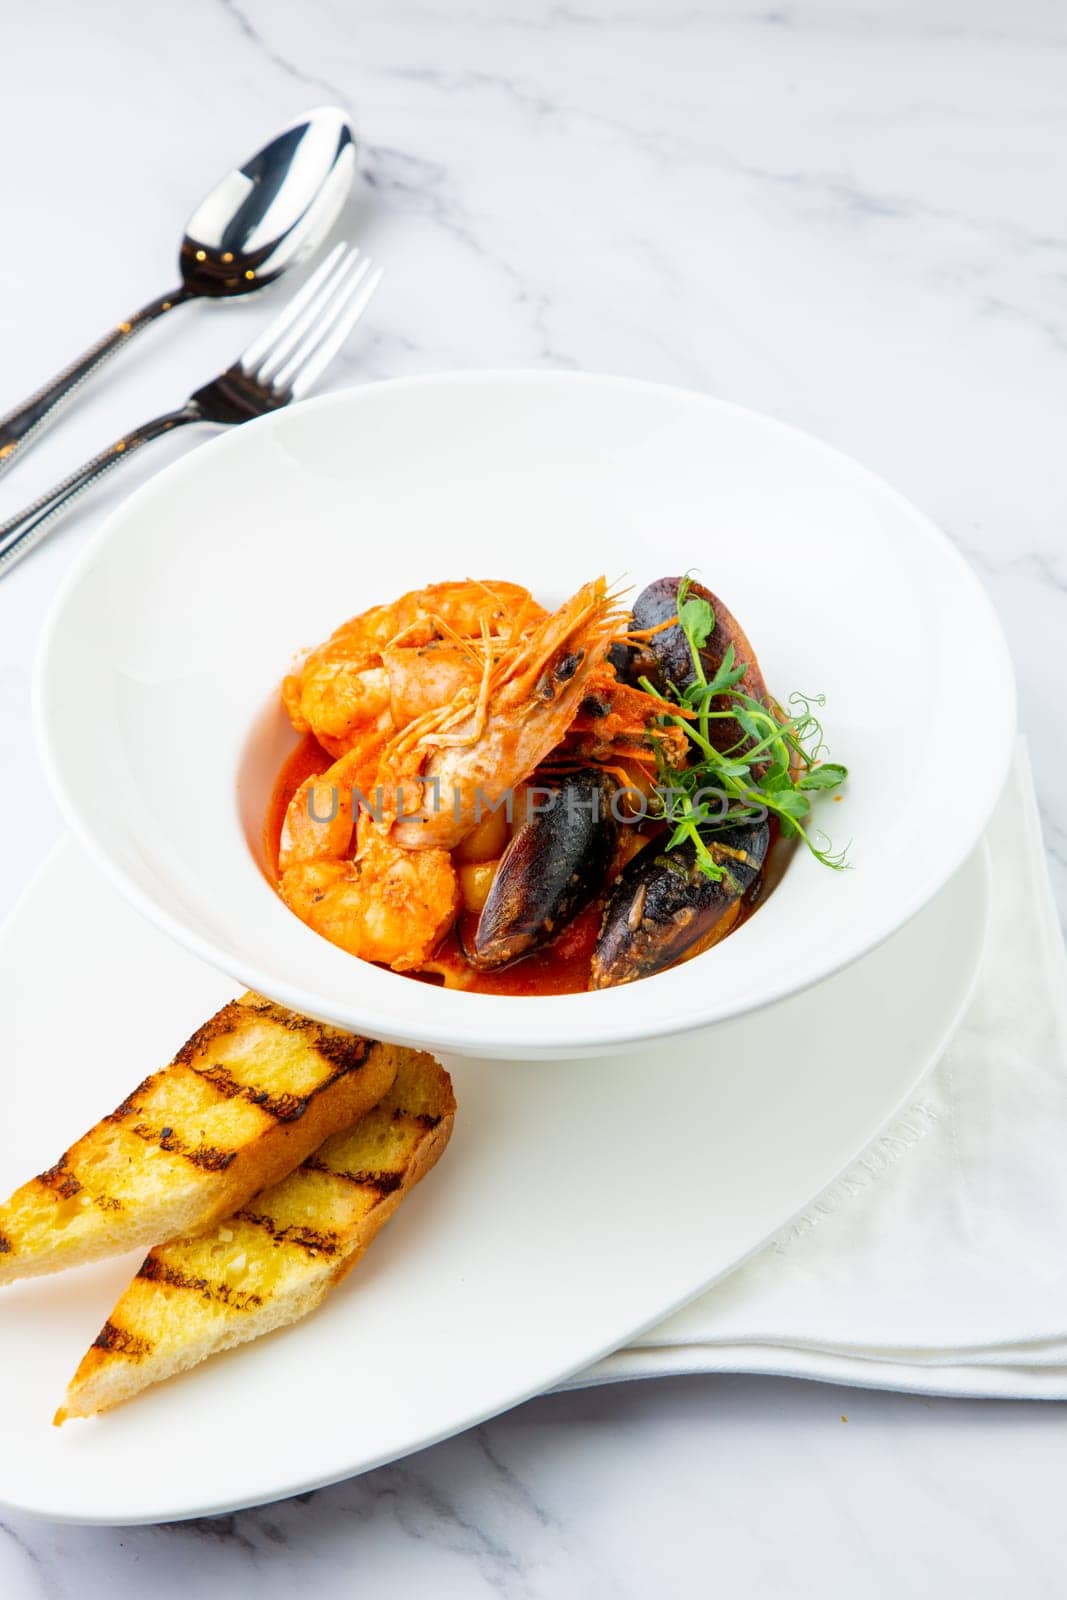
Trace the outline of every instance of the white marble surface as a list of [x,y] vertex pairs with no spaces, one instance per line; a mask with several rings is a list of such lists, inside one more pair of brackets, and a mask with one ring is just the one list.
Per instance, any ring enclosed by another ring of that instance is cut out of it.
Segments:
[[[707,389],[811,428],[886,475],[946,527],[986,580],[1013,645],[1061,911],[1067,911],[1067,536],[1067,455],[1064,451],[1067,245],[1067,15],[1051,0],[843,0],[837,5],[656,0],[366,0],[354,7],[337,0],[188,0],[169,24],[159,8],[56,0],[48,7],[7,8],[0,57],[5,226],[0,261],[0,408],[20,397],[114,320],[171,283],[180,224],[205,187],[292,113],[329,99],[350,105],[362,130],[365,174],[352,223],[390,270],[385,288],[337,374],[338,383],[462,366],[557,365],[614,370]],[[624,1596],[697,1592],[842,1595],[1059,1593],[1063,1421],[1055,1408],[935,1401],[742,1378],[663,1382],[546,1399],[408,1461],[308,1499],[208,1523],[143,1530],[80,1530],[0,1518],[0,1591],[7,1597],[166,1594]],[[109,504],[184,444],[176,438],[128,467],[0,588],[0,913],[29,878],[60,826],[35,761],[27,702],[34,642],[58,580]],[[0,487],[0,518],[127,426],[169,406],[236,352],[266,307],[188,309],[149,334]]]

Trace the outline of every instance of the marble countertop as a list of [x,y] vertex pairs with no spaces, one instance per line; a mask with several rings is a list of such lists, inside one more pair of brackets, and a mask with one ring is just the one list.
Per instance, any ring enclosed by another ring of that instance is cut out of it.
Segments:
[[[1013,648],[1059,904],[1067,914],[1067,538],[1067,456],[1064,452],[1067,242],[1067,19],[1051,0],[840,0],[727,5],[716,0],[369,0],[349,8],[334,0],[188,0],[175,24],[150,7],[60,0],[5,17],[0,73],[6,232],[0,259],[0,408],[14,402],[120,317],[173,283],[179,227],[205,188],[292,114],[326,100],[350,106],[360,127],[364,173],[350,223],[388,269],[386,284],[335,373],[338,384],[463,366],[554,366],[612,370],[708,390],[809,428],[885,475],[944,527],[986,581]],[[932,1400],[741,1377],[645,1383],[544,1399],[411,1459],[312,1497],[205,1523],[136,1530],[74,1529],[0,1517],[0,1590],[6,1597],[247,1594],[622,1597],[709,1590],[750,1595],[1057,1594],[1063,1421],[1053,1407]],[[0,585],[0,914],[29,880],[60,827],[32,745],[28,696],[35,639],[60,577],[109,506],[186,444],[176,437],[132,462]],[[0,519],[128,426],[170,406],[237,352],[264,312],[250,305],[189,309],[147,335],[0,486]]]

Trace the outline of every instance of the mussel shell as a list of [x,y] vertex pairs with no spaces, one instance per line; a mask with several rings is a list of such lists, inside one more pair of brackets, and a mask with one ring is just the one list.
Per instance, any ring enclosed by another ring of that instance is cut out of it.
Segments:
[[721,880],[710,879],[697,864],[695,848],[689,840],[668,853],[653,841],[628,863],[611,891],[593,958],[590,987],[598,989],[616,986],[659,972],[686,956],[699,953],[732,925],[741,901],[756,888],[769,845],[770,827],[765,823],[744,823],[718,830],[707,840],[726,872]]
[[555,793],[550,807],[533,815],[520,826],[502,857],[466,957],[479,970],[495,970],[546,943],[602,889],[616,851],[619,825],[611,809],[617,786],[600,770],[582,767],[551,785]]
[[[711,678],[718,669],[729,645],[733,643],[736,665],[746,664],[747,670],[738,687],[753,698],[766,703],[768,698],[766,686],[754,651],[736,619],[722,601],[703,585],[690,581],[688,593],[710,603],[715,619],[715,626],[700,654],[706,677]],[[696,675],[689,644],[681,627],[677,624],[651,635],[647,645],[659,665],[663,677],[680,689],[685,690],[695,681]],[[655,628],[677,614],[680,577],[664,577],[647,586],[638,597],[633,609],[633,621],[636,631]]]
[[638,688],[643,678],[648,679],[658,690],[663,688],[659,662],[647,644],[617,640],[611,646],[607,655],[607,661],[614,669],[619,682]]

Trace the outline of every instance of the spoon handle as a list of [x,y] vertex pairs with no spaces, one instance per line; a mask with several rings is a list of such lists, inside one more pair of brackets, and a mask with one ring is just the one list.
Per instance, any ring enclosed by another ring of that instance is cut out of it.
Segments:
[[23,403],[0,420],[0,475],[9,468],[16,456],[24,452],[33,438],[47,426],[86,380],[110,357],[123,347],[140,331],[169,310],[191,297],[184,287],[150,302],[129,319],[112,328],[104,337]]
[[206,420],[199,407],[192,400],[179,410],[164,414],[143,424],[96,456],[10,520],[0,525],[0,578],[47,534],[58,519],[82,493],[145,444],[181,426]]

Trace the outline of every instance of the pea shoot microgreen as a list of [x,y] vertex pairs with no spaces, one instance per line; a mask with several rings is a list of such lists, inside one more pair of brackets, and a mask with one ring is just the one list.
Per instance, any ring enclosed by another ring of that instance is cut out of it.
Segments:
[[[737,663],[733,643],[729,644],[713,676],[708,678],[701,653],[716,627],[712,605],[692,589],[687,576],[678,588],[678,620],[692,656],[693,680],[683,689],[668,683],[666,695],[645,677],[640,687],[665,702],[661,725],[681,727],[690,742],[690,759],[684,767],[675,766],[660,747],[658,785],[666,818],[674,826],[665,846],[666,853],[689,841],[701,870],[712,879],[721,880],[729,870],[709,846],[719,828],[772,815],[777,818],[783,837],[799,837],[817,860],[838,871],[847,866],[847,848],[836,852],[828,838],[810,826],[813,793],[835,789],[848,777],[844,766],[826,761],[822,728],[813,708],[825,705],[824,697],[793,693],[786,708],[756,700],[739,687],[746,674],[746,663]],[[712,738],[713,725],[732,722],[740,736],[721,750]]]

